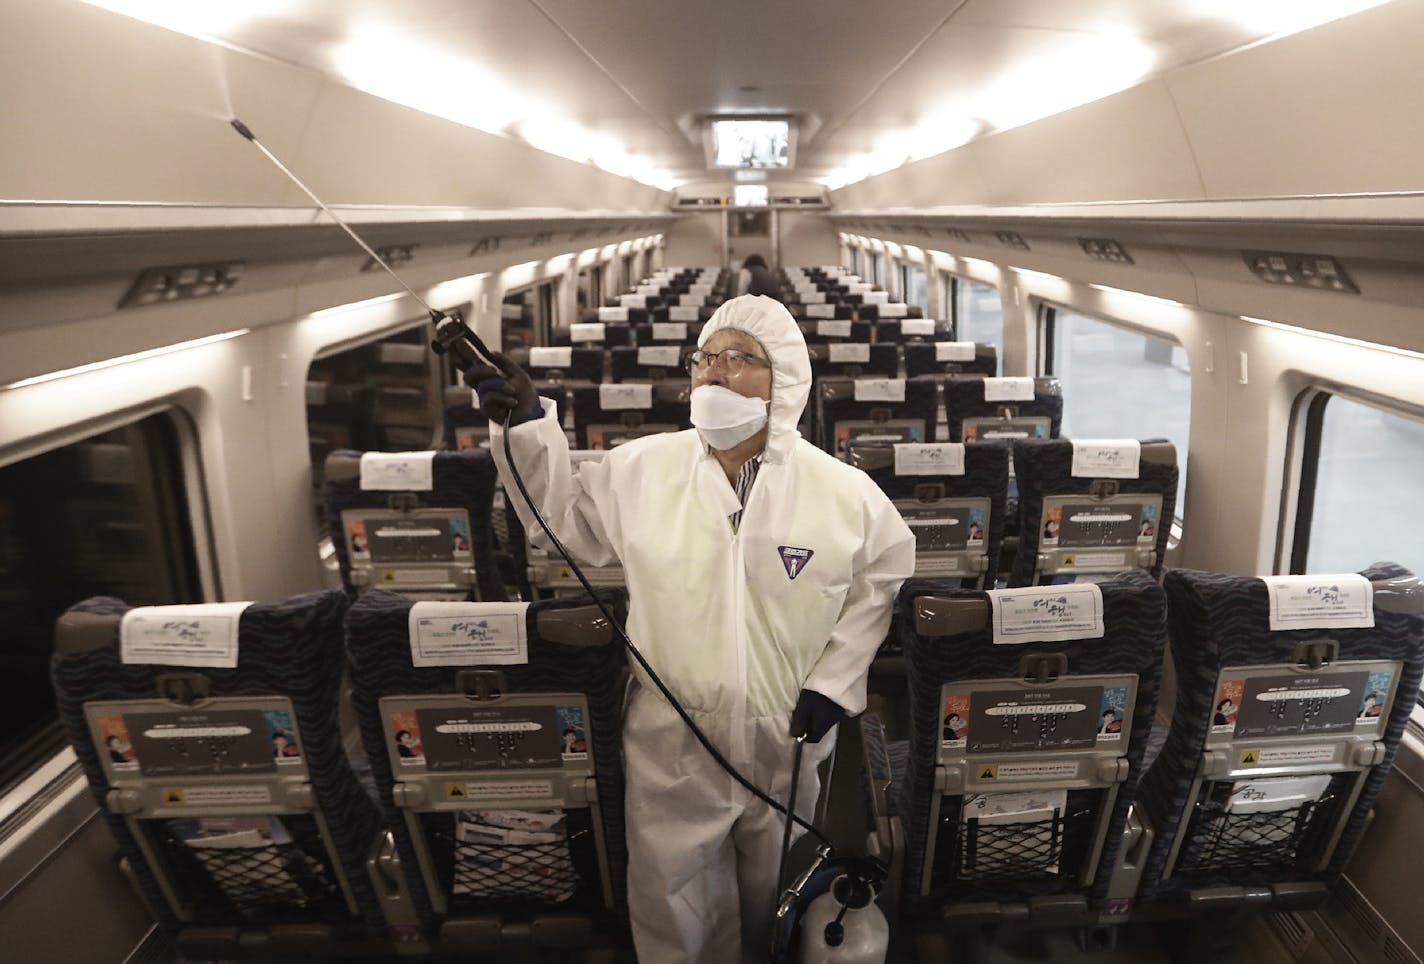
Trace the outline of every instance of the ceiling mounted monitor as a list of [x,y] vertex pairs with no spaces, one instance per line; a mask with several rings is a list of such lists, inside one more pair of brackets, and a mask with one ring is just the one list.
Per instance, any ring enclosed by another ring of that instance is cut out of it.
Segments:
[[712,166],[718,168],[786,168],[791,166],[794,149],[794,132],[787,118],[740,118],[714,118],[710,120]]

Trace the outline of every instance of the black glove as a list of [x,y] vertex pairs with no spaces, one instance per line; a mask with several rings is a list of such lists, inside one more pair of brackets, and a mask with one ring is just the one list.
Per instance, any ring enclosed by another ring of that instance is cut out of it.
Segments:
[[511,426],[542,417],[543,409],[528,373],[503,354],[493,353],[490,358],[498,365],[498,369],[482,364],[477,364],[466,370],[463,377],[466,384],[473,388],[479,398],[480,406],[492,423]]
[[805,736],[806,742],[817,743],[824,737],[829,730],[845,718],[847,712],[834,701],[815,691],[803,689],[791,717],[790,736],[795,737]]

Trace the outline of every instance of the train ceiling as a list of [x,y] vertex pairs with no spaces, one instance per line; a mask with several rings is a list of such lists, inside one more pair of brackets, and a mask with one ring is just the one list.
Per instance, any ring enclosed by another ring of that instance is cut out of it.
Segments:
[[845,0],[664,0],[174,0],[86,0],[93,4],[309,68],[380,96],[665,188],[728,177],[711,169],[702,133],[708,116],[773,114],[791,117],[799,133],[792,169],[764,174],[771,181],[817,181],[835,187],[1110,94],[1181,66],[1380,4],[1379,0],[903,0],[891,5]]

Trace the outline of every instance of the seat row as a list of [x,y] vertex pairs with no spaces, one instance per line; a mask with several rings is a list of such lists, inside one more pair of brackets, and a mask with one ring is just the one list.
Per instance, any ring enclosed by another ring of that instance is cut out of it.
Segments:
[[[315,952],[357,944],[508,958],[524,947],[558,952],[621,945],[626,925],[623,773],[618,751],[627,660],[588,597],[516,604],[416,602],[393,593],[327,591],[275,602],[132,609],[116,599],[88,599],[59,620],[51,674],[63,724],[137,887],[187,956],[207,958]],[[1187,571],[1123,574],[1101,583],[980,592],[920,579],[903,586],[896,621],[908,698],[862,718],[872,850],[890,867],[883,903],[899,931],[1020,924],[1084,926],[1152,917],[1305,907],[1320,902],[1362,833],[1424,678],[1424,586],[1403,568],[1382,563],[1362,573],[1263,580]],[[1168,636],[1178,684],[1170,720],[1157,709]],[[340,729],[343,663],[349,665],[355,734]],[[607,590],[602,598],[623,618],[624,596]]]
[[[1168,917],[1192,918],[1179,959],[1205,959],[1240,937],[1223,926],[1246,910],[1288,910],[1319,905],[1362,834],[1424,678],[1424,587],[1410,572],[1383,562],[1361,573],[1256,579],[1185,570],[1168,571],[1161,586],[1145,572],[1127,572],[1100,583],[975,593],[941,581],[913,580],[902,588],[896,621],[904,662],[879,673],[902,684],[904,695],[862,719],[872,847],[891,867],[883,904],[902,929],[990,933],[998,925],[1083,926]],[[1164,652],[1169,638],[1177,690],[1159,700]]]

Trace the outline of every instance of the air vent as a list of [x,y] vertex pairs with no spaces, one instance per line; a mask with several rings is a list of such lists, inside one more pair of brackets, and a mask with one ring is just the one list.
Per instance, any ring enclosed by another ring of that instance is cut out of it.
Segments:
[[1382,945],[1382,957],[1386,964],[1420,964],[1420,958],[1411,951],[1393,934],[1388,934]]
[[[389,266],[393,268],[409,263],[414,259],[414,253],[418,245],[412,244],[408,245],[394,245],[375,249],[376,255]],[[361,268],[362,273],[380,268],[375,258],[368,258]]]
[[820,196],[774,196],[769,198],[769,203],[775,205],[801,206],[810,205],[821,205],[825,203],[824,198]]
[[1343,293],[1359,294],[1359,290],[1336,259],[1330,256],[1312,254],[1260,251],[1243,251],[1242,256],[1249,270],[1257,277],[1271,284],[1312,288]]
[[971,243],[970,235],[960,229],[949,228],[944,230],[945,236],[953,240],[959,241],[963,243]]
[[1090,259],[1127,264],[1135,264],[1134,260],[1116,240],[1104,238],[1085,238],[1081,237],[1076,239],[1084,252]]
[[500,250],[502,242],[502,236],[487,236],[479,239],[470,252],[471,257]]
[[1358,891],[1353,886],[1342,886],[1337,889],[1335,897],[1335,904],[1361,932],[1369,941],[1379,942],[1383,931],[1383,921]]
[[1019,250],[1029,251],[1030,247],[1020,234],[1013,232],[996,232],[996,237],[1002,245]]
[[677,203],[680,207],[719,207],[727,205],[727,198],[723,197],[679,197]]
[[1314,933],[1301,915],[1293,912],[1280,912],[1269,915],[1269,921],[1273,930],[1295,960],[1302,960],[1306,952],[1315,939]]
[[117,307],[124,308],[205,297],[220,294],[230,288],[242,275],[245,263],[240,261],[149,268],[142,272]]

